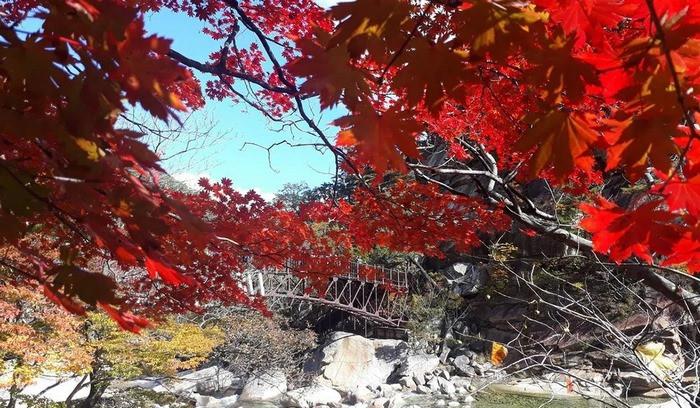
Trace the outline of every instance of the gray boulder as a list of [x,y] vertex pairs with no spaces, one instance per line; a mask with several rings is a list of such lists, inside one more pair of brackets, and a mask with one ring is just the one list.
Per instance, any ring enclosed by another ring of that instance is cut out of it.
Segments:
[[361,386],[349,393],[349,400],[354,403],[366,403],[378,397],[377,396],[376,393],[365,386]]
[[371,340],[358,335],[336,331],[321,350],[321,357],[316,366],[317,373],[320,377],[319,382],[326,383],[334,388],[344,391],[351,391],[362,386],[384,384],[396,369],[408,353],[408,344],[399,340]]
[[402,377],[399,381],[399,383],[402,387],[405,390],[409,391],[413,391],[416,389],[417,385],[413,379],[412,377]]
[[228,408],[234,406],[238,400],[238,396],[234,395],[221,398],[217,398],[210,396],[194,395],[197,408]]
[[[431,373],[439,366],[440,362],[439,357],[429,354],[417,354],[408,356],[402,361],[396,373],[397,377],[412,377],[414,381],[421,377],[425,377],[426,374]],[[416,384],[420,384],[420,382],[416,380]],[[424,378],[422,384],[425,380]]]
[[461,375],[468,377],[472,377],[476,374],[474,369],[471,365],[471,361],[470,358],[464,355],[459,355],[453,360],[452,364]]
[[428,385],[432,392],[439,392],[445,394],[452,395],[456,393],[456,389],[454,385],[448,380],[444,378],[440,377],[435,377],[429,381]]
[[290,391],[283,396],[281,400],[282,406],[286,407],[303,408],[309,408],[323,405],[330,406],[339,406],[342,400],[342,397],[340,393],[332,388],[321,385],[314,385]]
[[390,402],[389,398],[381,397],[374,400],[369,403],[368,408],[388,408]]
[[273,372],[255,376],[247,381],[240,395],[240,401],[270,401],[279,399],[287,390],[287,385],[286,376],[281,372]]

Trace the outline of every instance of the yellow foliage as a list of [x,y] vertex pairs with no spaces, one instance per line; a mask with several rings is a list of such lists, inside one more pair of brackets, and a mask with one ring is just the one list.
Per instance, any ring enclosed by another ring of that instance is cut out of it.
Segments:
[[196,324],[176,322],[173,318],[167,320],[155,328],[143,331],[140,335],[122,330],[107,316],[95,313],[89,316],[92,331],[95,339],[92,343],[92,347],[101,351],[101,356],[111,368],[111,372],[114,376],[124,378],[131,378],[142,375],[174,375],[177,371],[195,368],[203,362],[213,350],[217,346],[224,340],[224,333],[217,327],[202,328]]

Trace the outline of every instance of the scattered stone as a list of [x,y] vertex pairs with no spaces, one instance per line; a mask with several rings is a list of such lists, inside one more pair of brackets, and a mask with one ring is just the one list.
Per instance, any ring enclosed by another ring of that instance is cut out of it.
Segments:
[[640,371],[621,371],[618,376],[618,381],[621,382],[626,391],[634,395],[636,395],[650,391],[660,387],[658,383],[651,377]]
[[443,378],[447,380],[450,380],[451,377],[449,372],[445,369],[443,369],[439,371],[438,375]]
[[430,387],[423,385],[418,385],[416,389],[417,394],[418,393],[425,394],[430,394],[432,391]]
[[475,374],[475,370],[471,365],[471,361],[469,357],[465,355],[460,355],[455,358],[452,364],[460,374],[469,377],[473,377]]
[[365,403],[370,401],[376,398],[377,396],[374,391],[370,390],[367,386],[361,386],[356,389],[349,394],[350,395],[349,400],[354,403]]
[[320,405],[335,406],[340,406],[342,399],[341,393],[329,387],[321,385],[314,385],[312,386],[306,387],[290,391],[282,398],[281,402],[284,407],[307,408],[316,407]]
[[454,384],[448,380],[444,378],[440,377],[436,377],[435,379],[437,382],[439,389],[439,391],[445,394],[451,395],[455,394],[456,390]]
[[399,383],[404,390],[412,391],[416,390],[417,386],[415,382],[412,378],[408,377],[402,377],[399,381]]
[[461,404],[457,401],[451,401],[447,403],[448,408],[449,407],[459,407]]
[[370,403],[367,408],[388,408],[389,403],[389,399],[384,397],[380,397],[370,402]]
[[426,383],[426,379],[424,374],[422,373],[414,373],[411,377],[414,382],[417,386],[419,385],[423,385]]
[[434,393],[440,392],[440,385],[438,382],[438,378],[432,378],[427,384],[427,385],[430,389],[431,392]]
[[232,407],[238,400],[238,395],[233,395],[222,398],[216,398],[208,396],[195,395],[195,400],[197,408],[225,408]]
[[[396,373],[398,377],[403,377],[407,376],[414,377],[414,381],[418,377],[426,377],[427,374],[431,373],[439,366],[440,362],[439,358],[437,356],[429,354],[418,354],[408,356],[402,361]],[[422,382],[416,381],[417,384],[425,383],[424,379]]]
[[393,385],[385,384],[381,384],[378,388],[378,393],[380,397],[385,397],[389,398],[396,394],[396,390],[391,386]]
[[443,407],[447,405],[446,401],[443,399],[439,399],[441,400],[436,401],[435,405],[438,407]]
[[439,361],[444,364],[447,363],[447,359],[451,351],[451,348],[445,345],[444,347],[443,345],[441,352],[439,356]]
[[406,403],[402,396],[400,395],[395,395],[395,396],[391,398],[388,404],[388,408],[403,408]]
[[269,401],[279,399],[287,390],[287,385],[286,376],[281,372],[274,372],[272,373],[266,373],[252,378],[247,381],[241,393],[240,398],[241,401]]

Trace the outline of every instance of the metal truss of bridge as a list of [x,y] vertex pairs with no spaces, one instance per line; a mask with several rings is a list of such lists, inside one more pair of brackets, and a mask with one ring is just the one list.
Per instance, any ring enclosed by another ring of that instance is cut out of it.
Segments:
[[[242,276],[246,292],[250,295],[268,298],[268,304],[275,299],[287,299],[311,302],[346,312],[350,314],[387,328],[400,328],[405,321],[405,308],[408,289],[409,274],[407,270],[393,269],[353,262],[348,273],[329,278],[325,290],[312,290],[308,279],[299,278],[292,273],[290,268],[246,271]],[[366,273],[365,268],[371,268],[371,273]]]

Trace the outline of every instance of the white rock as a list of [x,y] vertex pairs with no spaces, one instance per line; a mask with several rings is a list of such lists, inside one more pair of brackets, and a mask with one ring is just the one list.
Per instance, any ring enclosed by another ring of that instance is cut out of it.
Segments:
[[218,398],[207,396],[197,395],[195,394],[196,407],[201,408],[226,408],[234,406],[238,399],[238,395],[227,396],[229,397]]
[[334,406],[340,404],[342,397],[340,393],[332,388],[320,385],[312,385],[312,386],[301,388],[287,392],[281,401],[283,406],[288,407],[307,408],[322,405]]
[[[238,379],[230,372],[215,366],[204,369],[185,371],[178,374],[176,378],[167,380],[155,379],[138,380],[121,384],[119,388],[128,388],[132,386],[149,389],[156,392],[167,392],[182,395],[189,395],[195,392],[202,394],[208,394],[224,390],[234,384]],[[153,387],[152,383],[158,384]]]
[[391,385],[387,384],[380,384],[378,388],[378,393],[380,397],[385,397],[389,398],[396,394],[396,391]]
[[322,377],[328,380],[334,388],[345,391],[351,391],[360,386],[385,383],[390,376],[405,357],[409,348],[405,342],[398,340],[370,340],[358,335],[340,332],[336,332],[322,350],[322,357],[320,368]]
[[462,395],[461,401],[464,403],[471,403],[475,401],[475,399],[470,395],[464,395],[463,397]]
[[413,381],[417,386],[419,385],[423,385],[426,383],[426,379],[424,374],[420,373],[413,373],[413,375],[411,377]]
[[[22,390],[21,395],[35,396],[45,390],[48,390],[41,396],[51,401],[60,402],[64,402],[80,381],[81,377],[60,376],[49,373],[45,373],[36,378],[32,383],[27,386]],[[89,387],[86,387],[77,392],[73,399],[79,399],[84,398],[88,395]],[[9,394],[4,390],[0,390],[0,400],[9,398]]]
[[399,383],[403,389],[411,391],[416,390],[417,386],[413,379],[409,377],[402,377],[399,381]]
[[[431,374],[439,365],[440,362],[437,356],[429,354],[419,354],[417,355],[411,355],[405,358],[397,371],[397,375],[401,377],[406,376],[416,377],[426,377],[427,374]],[[417,385],[418,381],[416,381]]]
[[448,380],[444,378],[440,377],[437,377],[433,380],[437,381],[437,383],[439,387],[439,391],[445,394],[451,395],[455,394],[456,390],[454,384],[453,384]]
[[240,398],[241,401],[269,401],[279,399],[287,390],[287,382],[284,373],[280,372],[272,372],[263,374],[250,379],[246,383],[241,393]]
[[350,400],[354,399],[357,402],[363,403],[368,402],[376,398],[377,396],[374,391],[370,390],[367,386],[361,386],[356,389],[350,393],[351,397]]
[[425,385],[419,385],[418,387],[417,385],[416,392],[418,393],[425,394],[429,394],[432,392],[431,388]]
[[388,408],[389,403],[389,399],[388,398],[380,397],[370,402],[370,403],[367,408]]
[[451,401],[447,403],[447,406],[450,407],[459,407],[460,405],[460,403],[456,401]]
[[401,395],[395,395],[395,396],[391,398],[388,404],[388,408],[399,408],[403,407],[407,403],[406,402]]

